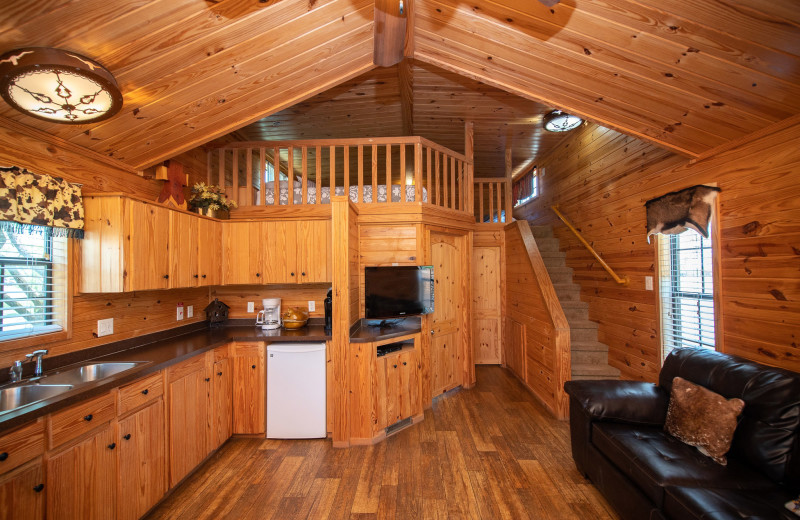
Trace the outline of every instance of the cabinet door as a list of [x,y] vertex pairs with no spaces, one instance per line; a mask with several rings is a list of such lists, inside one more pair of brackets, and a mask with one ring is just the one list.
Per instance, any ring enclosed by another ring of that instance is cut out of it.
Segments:
[[399,386],[398,390],[397,407],[399,410],[399,420],[414,416],[422,412],[421,398],[419,382],[419,366],[417,352],[416,350],[409,350],[398,355],[397,360],[398,380]]
[[297,264],[298,223],[291,221],[272,221],[263,223],[264,227],[264,234],[267,238],[264,245],[264,269],[266,276],[265,283],[298,283],[300,276]]
[[256,434],[265,432],[265,404],[266,388],[265,365],[265,345],[242,344],[233,346],[233,433],[242,434]]
[[505,350],[504,355],[506,366],[522,380],[526,382],[526,342],[525,325],[510,318],[506,318],[506,339],[504,345]]
[[214,402],[214,423],[213,448],[216,449],[232,435],[232,378],[231,363],[229,358],[225,358],[215,361],[212,378],[214,382],[213,394]]
[[4,476],[0,481],[0,520],[40,520],[44,518],[44,491],[45,487],[41,459],[36,460]]
[[271,242],[272,236],[264,239],[265,229],[265,223],[259,222],[224,222],[223,227],[223,284],[266,284],[263,270],[265,254],[263,247],[263,241]]
[[210,399],[211,389],[210,378],[207,374],[204,356],[189,360],[169,370],[177,376],[170,381],[168,390],[169,408],[168,413],[169,433],[170,488],[178,483],[203,460],[210,451]]
[[127,281],[126,290],[131,291],[169,288],[169,257],[168,252],[169,230],[169,209],[162,207],[131,200],[129,204],[129,227],[127,235],[126,253],[128,260],[126,268]]
[[300,283],[310,283],[331,281],[330,262],[332,244],[331,243],[331,222],[327,220],[315,220],[311,221],[301,221],[297,223],[298,228],[297,237],[297,259]]
[[202,286],[217,285],[221,284],[222,226],[219,222],[203,218],[198,218],[197,270],[199,277],[199,281],[198,285]]
[[198,217],[177,211],[169,211],[170,232],[169,241],[169,255],[170,271],[169,286],[173,288],[196,287],[199,281],[198,268]]
[[162,498],[167,488],[166,467],[166,456],[163,400],[159,398],[148,406],[119,422],[118,450],[119,456],[118,493],[118,520],[137,520]]
[[46,492],[47,514],[48,520],[75,520],[105,520],[115,517],[115,486],[117,473],[114,436],[110,427],[106,426],[89,438],[70,448],[50,458],[47,463]]

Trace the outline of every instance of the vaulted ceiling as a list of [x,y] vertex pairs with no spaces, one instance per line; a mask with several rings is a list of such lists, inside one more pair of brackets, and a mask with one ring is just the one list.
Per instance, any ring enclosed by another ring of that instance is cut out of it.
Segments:
[[[391,69],[372,69],[374,2],[368,0],[71,0],[5,0],[0,8],[0,52],[29,45],[69,49],[99,60],[116,76],[124,95],[124,110],[112,119],[94,125],[64,126],[31,119],[0,103],[0,117],[35,128],[141,169],[244,127],[243,134],[268,136],[276,128],[294,128],[299,134],[280,137],[313,137],[310,132],[343,136],[369,130],[363,121],[380,122],[384,131],[414,131],[458,150],[464,130],[456,124],[469,116],[476,121],[476,133],[486,150],[504,148],[509,133],[520,132],[514,156],[518,162],[548,143],[529,122],[547,108],[558,107],[692,158],[800,113],[800,11],[795,0],[604,0],[564,0],[551,9],[534,0],[406,0],[409,10],[406,53],[415,60]],[[339,105],[350,114],[348,125],[332,124]],[[487,106],[503,107],[509,116],[489,117]],[[370,88],[375,95],[349,95]]]

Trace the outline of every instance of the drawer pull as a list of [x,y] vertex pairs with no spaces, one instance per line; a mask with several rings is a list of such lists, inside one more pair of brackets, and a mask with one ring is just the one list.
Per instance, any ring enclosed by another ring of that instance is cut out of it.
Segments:
[[205,378],[205,381],[208,382],[210,381],[210,378]]
[[168,276],[170,275],[167,274],[163,275],[163,277],[164,279],[168,279],[170,277]]
[[44,488],[44,484],[42,483],[39,484],[33,487],[33,490],[38,493],[42,491]]
[[407,362],[405,362],[401,363],[405,366],[407,365]]
[[221,371],[217,373],[218,376],[222,376],[223,375],[223,371],[222,373]]
[[207,276],[206,274],[203,274],[202,277],[203,278],[205,279]]
[[87,421],[87,422],[92,420],[93,419],[93,415],[91,414],[84,416],[84,420]]
[[149,389],[145,389],[140,392],[144,395],[147,395],[149,393]]
[[399,366],[396,364],[394,364],[393,367],[396,368]]
[[124,439],[126,440],[130,440],[131,436],[130,432],[129,434],[124,435],[123,438]]
[[192,276],[197,279],[198,277],[199,279],[199,275],[196,274]]
[[256,273],[256,277],[260,277],[260,273]]
[[115,449],[116,445],[116,443],[110,443],[112,444],[108,445],[108,448],[112,450]]
[[9,456],[7,452],[3,452],[1,453],[0,454],[0,462],[5,461],[8,457]]
[[290,273],[293,278],[295,275],[295,274],[296,273],[292,272]]
[[252,369],[255,369],[256,367],[255,363],[254,365],[251,366]]
[[305,272],[301,272],[302,277],[303,276],[306,276],[306,273]]

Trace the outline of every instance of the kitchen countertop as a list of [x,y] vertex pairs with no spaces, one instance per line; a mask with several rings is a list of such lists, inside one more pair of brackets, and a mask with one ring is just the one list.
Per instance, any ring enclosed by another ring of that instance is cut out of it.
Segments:
[[[130,340],[119,343],[125,345],[124,350],[84,359],[54,368],[46,365],[45,376],[71,367],[89,362],[143,362],[138,366],[102,380],[81,385],[56,396],[16,410],[0,414],[0,434],[56,411],[90,398],[200,354],[232,342],[289,342],[328,341],[331,337],[317,320],[312,319],[307,326],[294,330],[279,329],[264,330],[251,324],[251,320],[230,320],[226,326],[218,328],[201,327],[169,337],[164,337],[164,332],[143,336],[139,345],[132,345]],[[46,385],[46,376],[41,382]],[[61,356],[66,359],[71,357]]]
[[[361,320],[351,328],[350,335],[350,343],[362,343],[385,340],[417,333],[421,332],[421,318],[411,318],[405,318],[396,323],[391,324],[390,326],[368,325],[368,321],[378,321],[376,320]],[[396,320],[384,320],[388,322],[398,321]]]

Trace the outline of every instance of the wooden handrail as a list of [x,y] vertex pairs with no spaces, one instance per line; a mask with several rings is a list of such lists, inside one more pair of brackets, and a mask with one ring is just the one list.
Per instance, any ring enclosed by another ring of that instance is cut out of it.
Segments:
[[562,213],[558,209],[558,205],[553,205],[551,208],[561,220],[573,233],[586,248],[617,283],[627,286],[630,281],[627,276],[618,276],[612,269],[599,255],[591,245],[584,239],[580,233]]

